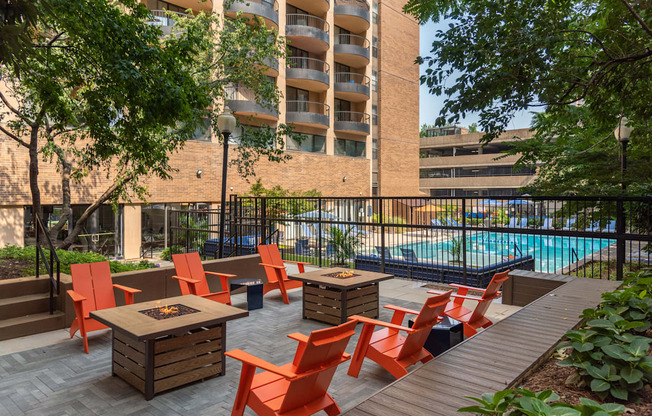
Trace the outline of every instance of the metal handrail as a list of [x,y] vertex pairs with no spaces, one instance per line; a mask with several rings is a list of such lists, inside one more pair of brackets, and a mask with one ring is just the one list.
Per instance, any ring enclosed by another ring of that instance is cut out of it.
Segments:
[[[58,296],[60,292],[60,260],[56,252],[54,245],[51,240],[47,230],[44,226],[40,218],[37,213],[35,213],[36,243],[36,278],[38,278],[40,274],[40,257],[41,257],[49,276],[50,284],[50,314],[53,314],[55,306],[54,295],[55,291]],[[50,254],[49,263],[46,259],[45,253],[42,248],[40,236],[41,232],[45,235],[48,249]],[[56,282],[54,276],[54,266],[56,262]]]
[[370,83],[370,78],[363,74],[348,72],[336,72],[335,75],[335,83],[355,83],[363,85],[369,87]]
[[316,16],[305,14],[286,14],[286,26],[306,26],[315,28],[323,31],[328,33],[330,28],[329,23],[325,20]]
[[[247,0],[243,3],[246,5],[249,3],[259,4],[263,4],[273,8],[274,11],[278,12],[278,1],[274,0],[275,1],[267,0]],[[236,4],[236,2],[234,2],[230,5]]]
[[298,101],[286,101],[286,110],[289,114],[290,112],[305,113],[312,113],[325,115],[329,116],[330,112],[330,107],[328,104],[317,102],[296,100]]
[[325,61],[313,58],[301,57],[287,57],[287,65],[291,68],[316,70],[328,74],[330,73],[330,65]]
[[340,34],[335,37],[335,44],[359,46],[369,50],[370,43],[368,39],[362,36],[350,34]]
[[369,124],[370,119],[370,115],[368,113],[347,111],[335,111],[335,121],[354,122]]
[[162,26],[174,26],[176,22],[169,14],[174,14],[180,17],[192,18],[195,17],[189,14],[166,10],[150,10],[150,12],[154,17],[154,19],[149,20],[148,23],[153,25]]

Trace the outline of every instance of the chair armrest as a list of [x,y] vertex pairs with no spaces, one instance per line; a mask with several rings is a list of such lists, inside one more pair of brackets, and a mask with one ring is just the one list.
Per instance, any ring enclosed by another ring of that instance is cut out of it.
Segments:
[[205,270],[205,274],[208,274],[222,277],[230,278],[237,277],[237,275],[231,274],[221,273],[206,271]]
[[193,284],[198,284],[201,282],[198,280],[193,279],[177,276],[172,276],[173,279],[181,280],[188,283]]
[[285,269],[285,267],[284,266],[280,266],[271,264],[263,263],[259,263],[260,266],[266,267],[270,267],[276,269]]
[[391,329],[399,330],[404,331],[408,333],[412,333],[415,331],[411,328],[393,324],[378,320],[357,315],[353,315],[347,318],[350,320],[355,320],[364,324],[368,324],[382,326]]
[[72,299],[74,303],[79,302],[81,302],[85,300],[87,298],[78,293],[72,290],[68,290],[67,293]]
[[464,289],[477,291],[485,293],[484,292],[487,290],[485,289],[469,286],[452,283],[450,283],[449,286],[454,287],[460,289]]
[[479,301],[483,299],[481,297],[466,295],[451,294],[451,297],[454,298],[464,299],[468,300]]
[[301,333],[291,333],[293,334],[288,334],[287,337],[295,340],[301,342],[307,342],[307,341],[309,337]]
[[396,311],[407,313],[415,315],[419,315],[420,312],[413,310],[397,306],[393,305],[385,305],[382,307]]
[[287,379],[294,379],[298,376],[296,374],[279,367],[268,362],[243,351],[238,349],[226,352],[225,355],[245,363],[279,375]]
[[137,293],[141,293],[142,291],[143,290],[136,289],[121,285],[117,284],[113,284],[113,287],[121,290],[125,292],[132,293],[132,294]]
[[309,262],[293,261],[287,260],[283,260],[284,263],[302,264],[305,265],[310,265],[313,264]]

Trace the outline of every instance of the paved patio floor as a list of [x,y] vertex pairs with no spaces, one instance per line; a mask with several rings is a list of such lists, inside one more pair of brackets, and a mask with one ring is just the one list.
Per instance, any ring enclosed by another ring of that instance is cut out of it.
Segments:
[[[110,330],[98,331],[89,335],[90,354],[84,354],[80,337],[68,340],[67,331],[62,330],[38,335],[0,342],[0,415],[140,415],[230,415],[240,375],[240,363],[230,358],[226,360],[226,375],[191,384],[160,394],[150,401],[145,401],[142,394],[120,379],[111,375],[110,363],[111,357]],[[289,291],[291,304],[283,305],[280,294],[271,293],[265,296],[263,309],[251,311],[249,317],[229,322],[227,326],[227,350],[238,348],[278,365],[292,361],[297,343],[284,335],[294,332],[307,333],[328,326],[315,321],[301,319],[301,289]],[[373,362],[366,361],[358,379],[347,376],[348,363],[341,365],[335,375],[329,391],[343,410],[349,409],[394,380],[392,376]],[[395,279],[381,283],[381,304],[391,304],[418,309],[427,296],[420,284],[402,279]],[[495,303],[490,307],[490,315],[495,319],[501,319],[519,308]],[[347,352],[353,353],[359,333],[359,329],[347,347]],[[232,296],[235,306],[244,301],[245,294]],[[381,308],[381,319],[390,320],[391,312]],[[246,414],[254,414],[248,408]]]

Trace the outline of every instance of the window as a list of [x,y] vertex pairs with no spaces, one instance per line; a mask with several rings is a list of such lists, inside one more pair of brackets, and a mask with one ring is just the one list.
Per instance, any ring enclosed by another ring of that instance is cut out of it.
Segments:
[[376,139],[372,139],[372,158],[374,159],[378,159],[378,140]]
[[353,157],[366,157],[366,143],[354,140],[338,139],[337,137],[335,140],[335,149],[334,153],[337,155],[343,155]]
[[185,8],[177,6],[161,0],[148,0],[147,5],[148,9],[153,10],[167,10],[175,12],[183,13],[187,12]]
[[212,133],[210,118],[203,118],[202,120],[203,126],[198,126],[195,131],[193,135],[189,140],[198,141],[211,141],[211,131]]
[[374,70],[372,70],[372,89],[373,91],[377,91],[378,72]]
[[378,123],[378,109],[377,105],[372,105],[372,123],[373,125],[377,125]]
[[373,22],[374,24],[378,24],[378,5],[375,1],[372,5],[372,16]]
[[372,41],[372,54],[374,58],[377,58],[378,56],[378,41],[377,37],[373,36]]
[[292,138],[288,136],[287,145],[287,149],[290,150],[320,153],[325,153],[325,144],[326,138],[325,136],[309,134],[302,134],[304,140],[299,143]]

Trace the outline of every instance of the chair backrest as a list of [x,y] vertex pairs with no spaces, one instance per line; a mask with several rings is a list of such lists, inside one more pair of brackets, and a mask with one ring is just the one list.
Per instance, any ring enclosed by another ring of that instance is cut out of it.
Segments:
[[316,371],[314,374],[291,382],[279,410],[281,414],[303,406],[325,395],[338,365],[345,361],[344,353],[350,339],[355,334],[356,321],[350,321],[338,326],[314,331],[310,335],[306,343],[301,343],[298,348],[293,363],[293,371],[299,374]]
[[412,328],[417,331],[406,336],[405,342],[396,358],[398,360],[408,357],[420,351],[428,337],[431,329],[437,322],[438,317],[442,315],[447,304],[450,300],[452,290],[442,294],[436,295],[428,298],[422,307],[420,312],[414,321]]
[[454,226],[458,226],[460,225],[454,218],[450,217],[448,218],[447,219],[450,225]]
[[524,218],[521,218],[520,222],[518,226],[518,227],[522,228],[526,228],[528,224],[528,218],[526,217],[522,217]]
[[478,303],[469,321],[472,322],[483,317],[491,303],[492,300],[498,297],[498,293],[502,285],[509,277],[508,275],[511,270],[506,270],[506,271],[495,274]]
[[521,220],[517,217],[512,217],[509,222],[508,227],[510,227],[514,228],[518,226],[518,222]]
[[[196,287],[198,295],[206,294],[210,293],[210,291],[205,274],[199,253],[195,252],[171,255],[172,257],[177,276],[183,277],[200,281],[200,282]],[[179,280],[180,288],[183,296],[191,294],[189,286],[186,282]],[[222,290],[226,290],[226,288],[222,288]]]
[[307,239],[297,239],[295,243],[295,250],[297,254],[302,255],[308,255],[310,251],[309,250],[309,240]]
[[384,248],[380,246],[376,246],[375,248],[380,256],[382,256],[384,250],[385,259],[392,259],[392,256],[390,251],[388,247],[384,247]]
[[[284,266],[284,265],[278,246],[274,244],[268,245],[260,245],[257,247],[261,258],[262,263],[270,264],[280,266]],[[277,271],[271,268],[265,267],[268,283],[278,282]],[[287,274],[284,268],[283,270],[278,270],[281,274],[283,280],[287,280]]]
[[413,262],[418,262],[418,259],[413,249],[409,249],[401,248],[401,251],[403,256],[406,261]]
[[78,264],[71,264],[71,273],[73,290],[86,298],[83,302],[83,309],[85,314],[89,312],[103,309],[112,308],[116,306],[111,277],[109,262],[105,262]]
[[546,218],[541,228],[542,229],[548,229],[552,228],[553,219],[551,218]]

